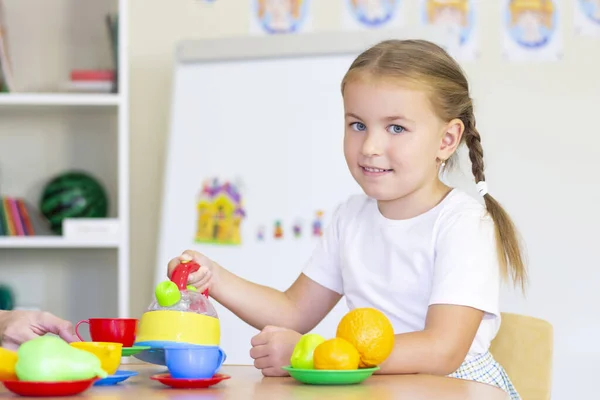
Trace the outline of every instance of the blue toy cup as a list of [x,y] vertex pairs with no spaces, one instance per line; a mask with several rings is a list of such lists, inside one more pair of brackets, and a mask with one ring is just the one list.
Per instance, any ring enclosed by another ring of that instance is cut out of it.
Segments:
[[226,359],[226,354],[219,346],[206,346],[194,345],[192,346],[173,346],[164,348],[165,358],[166,365],[170,373],[171,377],[178,379],[203,379],[213,377],[220,368]]

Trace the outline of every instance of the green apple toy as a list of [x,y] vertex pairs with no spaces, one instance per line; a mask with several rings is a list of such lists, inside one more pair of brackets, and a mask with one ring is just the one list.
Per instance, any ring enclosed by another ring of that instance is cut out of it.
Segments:
[[291,367],[297,369],[314,369],[313,354],[316,347],[326,340],[321,335],[310,333],[302,336],[301,338],[295,347],[290,360]]

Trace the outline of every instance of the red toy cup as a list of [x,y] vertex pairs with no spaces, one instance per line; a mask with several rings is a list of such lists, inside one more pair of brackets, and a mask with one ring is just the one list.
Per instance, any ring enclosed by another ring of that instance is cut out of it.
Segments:
[[91,340],[95,342],[106,342],[121,343],[124,348],[133,346],[136,336],[138,324],[138,320],[129,318],[89,318],[91,319],[79,321],[76,325],[75,330],[76,335],[81,341],[85,341],[80,335],[78,330],[81,324],[88,324]]

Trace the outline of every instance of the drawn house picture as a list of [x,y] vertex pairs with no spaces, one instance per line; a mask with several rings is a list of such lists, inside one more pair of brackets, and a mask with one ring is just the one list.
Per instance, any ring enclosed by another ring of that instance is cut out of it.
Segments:
[[229,182],[221,183],[216,179],[211,182],[204,183],[197,202],[197,211],[198,215],[196,236],[195,241],[199,243],[205,243],[231,245],[237,245],[241,244],[241,234],[240,230],[242,221],[246,215],[243,205],[242,197],[237,188]]

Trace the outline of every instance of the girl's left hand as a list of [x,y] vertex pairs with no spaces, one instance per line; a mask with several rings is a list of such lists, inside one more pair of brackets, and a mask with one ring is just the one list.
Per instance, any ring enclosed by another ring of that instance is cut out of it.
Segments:
[[266,326],[261,332],[252,338],[251,342],[252,348],[249,355],[254,359],[254,366],[261,371],[264,376],[288,376],[289,374],[280,367],[290,365],[290,359],[296,344],[301,339],[302,335],[292,330],[285,328],[270,326]]

